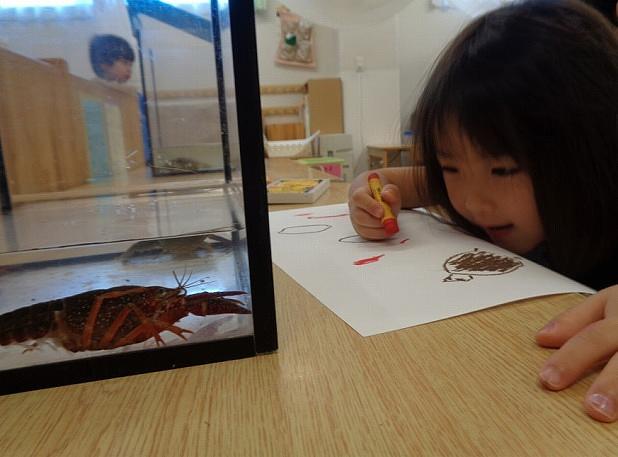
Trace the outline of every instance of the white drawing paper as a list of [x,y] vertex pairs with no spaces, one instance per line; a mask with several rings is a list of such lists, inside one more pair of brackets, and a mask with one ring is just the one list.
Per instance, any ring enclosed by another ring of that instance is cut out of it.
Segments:
[[482,240],[470,236],[420,211],[401,211],[398,220],[400,231],[393,238],[383,241],[367,241],[357,236],[350,222],[347,204],[340,204],[272,212],[269,216],[273,262],[359,333],[368,336],[443,319],[525,298],[568,292],[595,293],[591,289],[517,255]]

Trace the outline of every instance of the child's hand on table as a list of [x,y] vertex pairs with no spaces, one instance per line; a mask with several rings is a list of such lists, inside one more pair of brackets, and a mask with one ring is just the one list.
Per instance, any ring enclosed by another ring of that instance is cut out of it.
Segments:
[[536,340],[539,345],[546,347],[560,348],[546,362],[540,372],[541,383],[550,390],[561,390],[571,385],[600,363],[605,365],[587,393],[584,403],[585,410],[594,419],[605,422],[614,422],[618,417],[618,284],[602,290],[571,309],[559,315],[537,333]]
[[[350,216],[353,226],[359,235],[366,239],[373,240],[381,240],[389,237],[382,224],[381,219],[384,215],[384,209],[373,197],[367,179],[367,174],[363,174],[361,179],[356,178],[350,189],[348,204],[350,212]],[[381,195],[383,200],[391,207],[393,214],[397,217],[401,207],[401,195],[398,187],[390,183],[381,175],[381,181],[383,185]]]

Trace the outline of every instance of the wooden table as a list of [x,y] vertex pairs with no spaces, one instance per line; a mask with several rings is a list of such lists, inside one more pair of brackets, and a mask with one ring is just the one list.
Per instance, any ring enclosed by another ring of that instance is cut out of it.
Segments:
[[[533,335],[548,319],[582,299],[577,295],[565,295],[522,301],[446,320],[366,338],[361,337],[280,269],[274,266],[280,350],[275,353],[246,359],[11,395],[0,397],[0,455],[5,456],[324,456],[615,456],[618,451],[618,423],[604,425],[587,418],[580,404],[594,377],[590,376],[564,392],[548,392],[537,384],[537,371],[551,351],[535,346]],[[335,182],[317,205],[346,201],[347,184]]]

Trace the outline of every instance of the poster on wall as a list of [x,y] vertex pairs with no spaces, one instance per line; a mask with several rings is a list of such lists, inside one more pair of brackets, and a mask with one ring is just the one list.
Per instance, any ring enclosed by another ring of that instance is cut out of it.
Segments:
[[292,12],[286,7],[282,5],[277,8],[277,16],[279,17],[281,25],[281,34],[275,60],[276,64],[310,68],[315,68],[316,64],[314,39],[315,31],[312,23],[304,18]]

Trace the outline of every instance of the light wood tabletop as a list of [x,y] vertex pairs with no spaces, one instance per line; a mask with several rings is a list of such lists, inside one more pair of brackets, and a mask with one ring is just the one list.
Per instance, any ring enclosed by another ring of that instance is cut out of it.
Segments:
[[[525,300],[442,321],[365,338],[359,335],[281,270],[274,265],[279,351],[246,359],[9,395],[0,397],[0,456],[461,456],[616,456],[618,451],[618,423],[604,424],[591,420],[583,411],[581,403],[595,373],[563,392],[547,392],[537,382],[537,370],[552,351],[535,346],[534,333],[556,314],[582,299],[575,294]],[[329,191],[315,205],[345,201],[347,184],[332,182]]]

